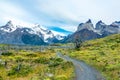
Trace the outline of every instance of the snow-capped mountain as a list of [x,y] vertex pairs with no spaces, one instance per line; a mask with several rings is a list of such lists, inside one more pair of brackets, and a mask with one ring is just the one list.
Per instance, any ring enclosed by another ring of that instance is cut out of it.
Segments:
[[[10,21],[5,25],[0,27],[0,43],[15,44],[25,44],[38,45],[42,45],[61,42],[63,43],[64,42],[71,42],[75,41],[76,38],[80,38],[83,41],[99,38],[100,38],[113,34],[120,33],[120,21],[116,21],[109,25],[108,25],[101,21],[98,21],[95,26],[94,28],[92,21],[89,19],[88,21],[84,23],[80,23],[77,28],[77,31],[72,34],[67,36],[66,38],[64,35],[59,32],[52,30],[47,29],[45,26],[40,26],[42,25],[37,24],[30,26],[26,26],[16,25]],[[54,29],[59,31],[59,29],[58,28],[54,28]],[[67,32],[65,31],[63,30],[63,32]]]
[[5,26],[1,26],[0,29],[0,43],[4,43],[17,44],[41,44],[52,43],[59,42],[60,39],[61,41],[64,37],[65,36],[61,35],[57,32],[49,30],[43,26],[41,26],[38,24],[37,24],[33,26],[27,26],[27,27],[25,26],[15,25],[11,22],[13,21],[9,21]]
[[12,21],[10,21],[4,26],[0,27],[0,30],[2,30],[9,33],[15,31],[17,28],[18,27],[14,25],[13,26]]

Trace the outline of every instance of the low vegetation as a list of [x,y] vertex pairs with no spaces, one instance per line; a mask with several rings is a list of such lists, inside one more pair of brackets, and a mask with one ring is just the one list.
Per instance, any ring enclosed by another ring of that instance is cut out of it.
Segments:
[[[58,58],[53,50],[47,50],[42,52],[38,51],[30,50],[23,50],[21,49],[17,50],[12,49],[8,50],[10,49],[5,49],[1,52],[0,59],[0,80],[69,80],[73,78],[73,74],[74,70],[73,65],[72,63],[64,60],[60,58]],[[4,47],[7,46],[9,45],[4,45]],[[3,45],[0,46],[2,48]]]
[[120,80],[120,34],[114,34],[116,35],[109,36],[105,38],[98,39],[89,41],[83,43],[82,46],[79,50],[69,50],[65,51],[65,49],[63,53],[69,55],[74,58],[81,60],[91,65],[92,66],[93,66],[103,74],[107,80]]

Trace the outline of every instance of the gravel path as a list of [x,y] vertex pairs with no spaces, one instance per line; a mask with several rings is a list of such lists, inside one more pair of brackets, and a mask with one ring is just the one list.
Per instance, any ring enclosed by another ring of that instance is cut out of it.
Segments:
[[68,61],[70,61],[74,64],[76,77],[75,76],[75,80],[105,80],[98,71],[91,67],[85,63],[84,62],[73,59],[67,56],[63,56],[59,51],[57,54],[59,58],[60,57]]

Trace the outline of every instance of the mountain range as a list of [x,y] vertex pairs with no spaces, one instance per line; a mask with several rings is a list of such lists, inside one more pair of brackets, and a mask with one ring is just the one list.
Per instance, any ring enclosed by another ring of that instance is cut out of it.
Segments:
[[[55,27],[52,27],[48,29],[43,26],[42,26],[38,24],[37,24],[33,26],[29,26],[25,27],[20,25],[16,25],[11,22],[13,21],[8,21],[6,25],[0,27],[0,43],[9,44],[18,44],[25,45],[23,44],[36,45],[45,45],[55,43],[59,43],[57,42],[61,43],[74,42],[76,38],[78,38],[82,40],[83,41],[99,38],[101,38],[109,35],[114,34],[120,33],[120,21],[116,21],[109,25],[108,25],[101,21],[98,21],[95,26],[94,28],[92,21],[89,19],[88,21],[84,23],[80,23],[77,28],[77,30],[73,33],[69,31],[67,31],[63,29]],[[67,36],[63,35],[64,33],[68,33],[71,34]],[[58,32],[60,30],[63,32]]]
[[59,32],[52,31],[48,29],[47,29],[44,27],[37,24],[33,26],[30,26],[26,27],[17,25],[17,26],[12,23],[12,21],[8,21],[6,25],[0,27],[0,43],[15,44],[23,44],[38,45],[42,45],[54,43],[59,42],[59,40],[65,39],[64,38],[65,36],[60,34]]
[[101,21],[101,20],[96,23],[95,28],[91,20],[89,19],[88,21],[84,23],[80,23],[77,28],[77,31],[72,34],[67,36],[64,40],[61,41],[65,43],[68,42],[74,42],[76,38],[78,38],[82,40],[83,41],[94,39],[101,38],[109,35],[114,34],[120,33],[120,21],[116,21],[109,25],[108,25]]

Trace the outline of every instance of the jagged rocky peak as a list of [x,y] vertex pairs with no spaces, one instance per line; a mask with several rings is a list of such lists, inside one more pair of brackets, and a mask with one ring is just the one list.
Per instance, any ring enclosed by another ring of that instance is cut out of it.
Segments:
[[120,28],[120,21],[116,21],[112,23],[111,26],[118,28]]
[[111,23],[113,24],[107,25],[101,21],[100,21],[96,24],[96,28],[94,28],[98,31],[97,32],[105,36],[107,36],[111,34],[120,33],[120,31],[119,24],[115,22]]
[[14,27],[14,26],[11,20],[9,21],[8,21],[6,25],[3,27]]
[[12,25],[12,21],[10,21],[12,20],[8,21],[6,25]]
[[85,23],[92,23],[91,19],[87,19],[89,20]]
[[99,21],[95,24],[104,25],[106,24],[101,20]]
[[7,22],[7,24],[1,27],[0,30],[2,30],[6,32],[12,32],[16,30],[17,28],[17,26],[13,25],[13,24],[11,20]]
[[96,22],[99,23],[103,23],[101,19],[100,21]]
[[90,19],[85,23],[80,23],[77,30],[78,31],[85,29],[90,30],[94,30],[94,28],[91,20]]
[[34,28],[39,27],[41,26],[38,24],[34,24],[33,28],[34,26]]
[[85,23],[81,23],[77,26],[81,26]]
[[101,20],[97,22],[96,25],[95,29],[98,30],[100,30],[106,27],[107,25],[106,24],[101,21],[103,20]]

